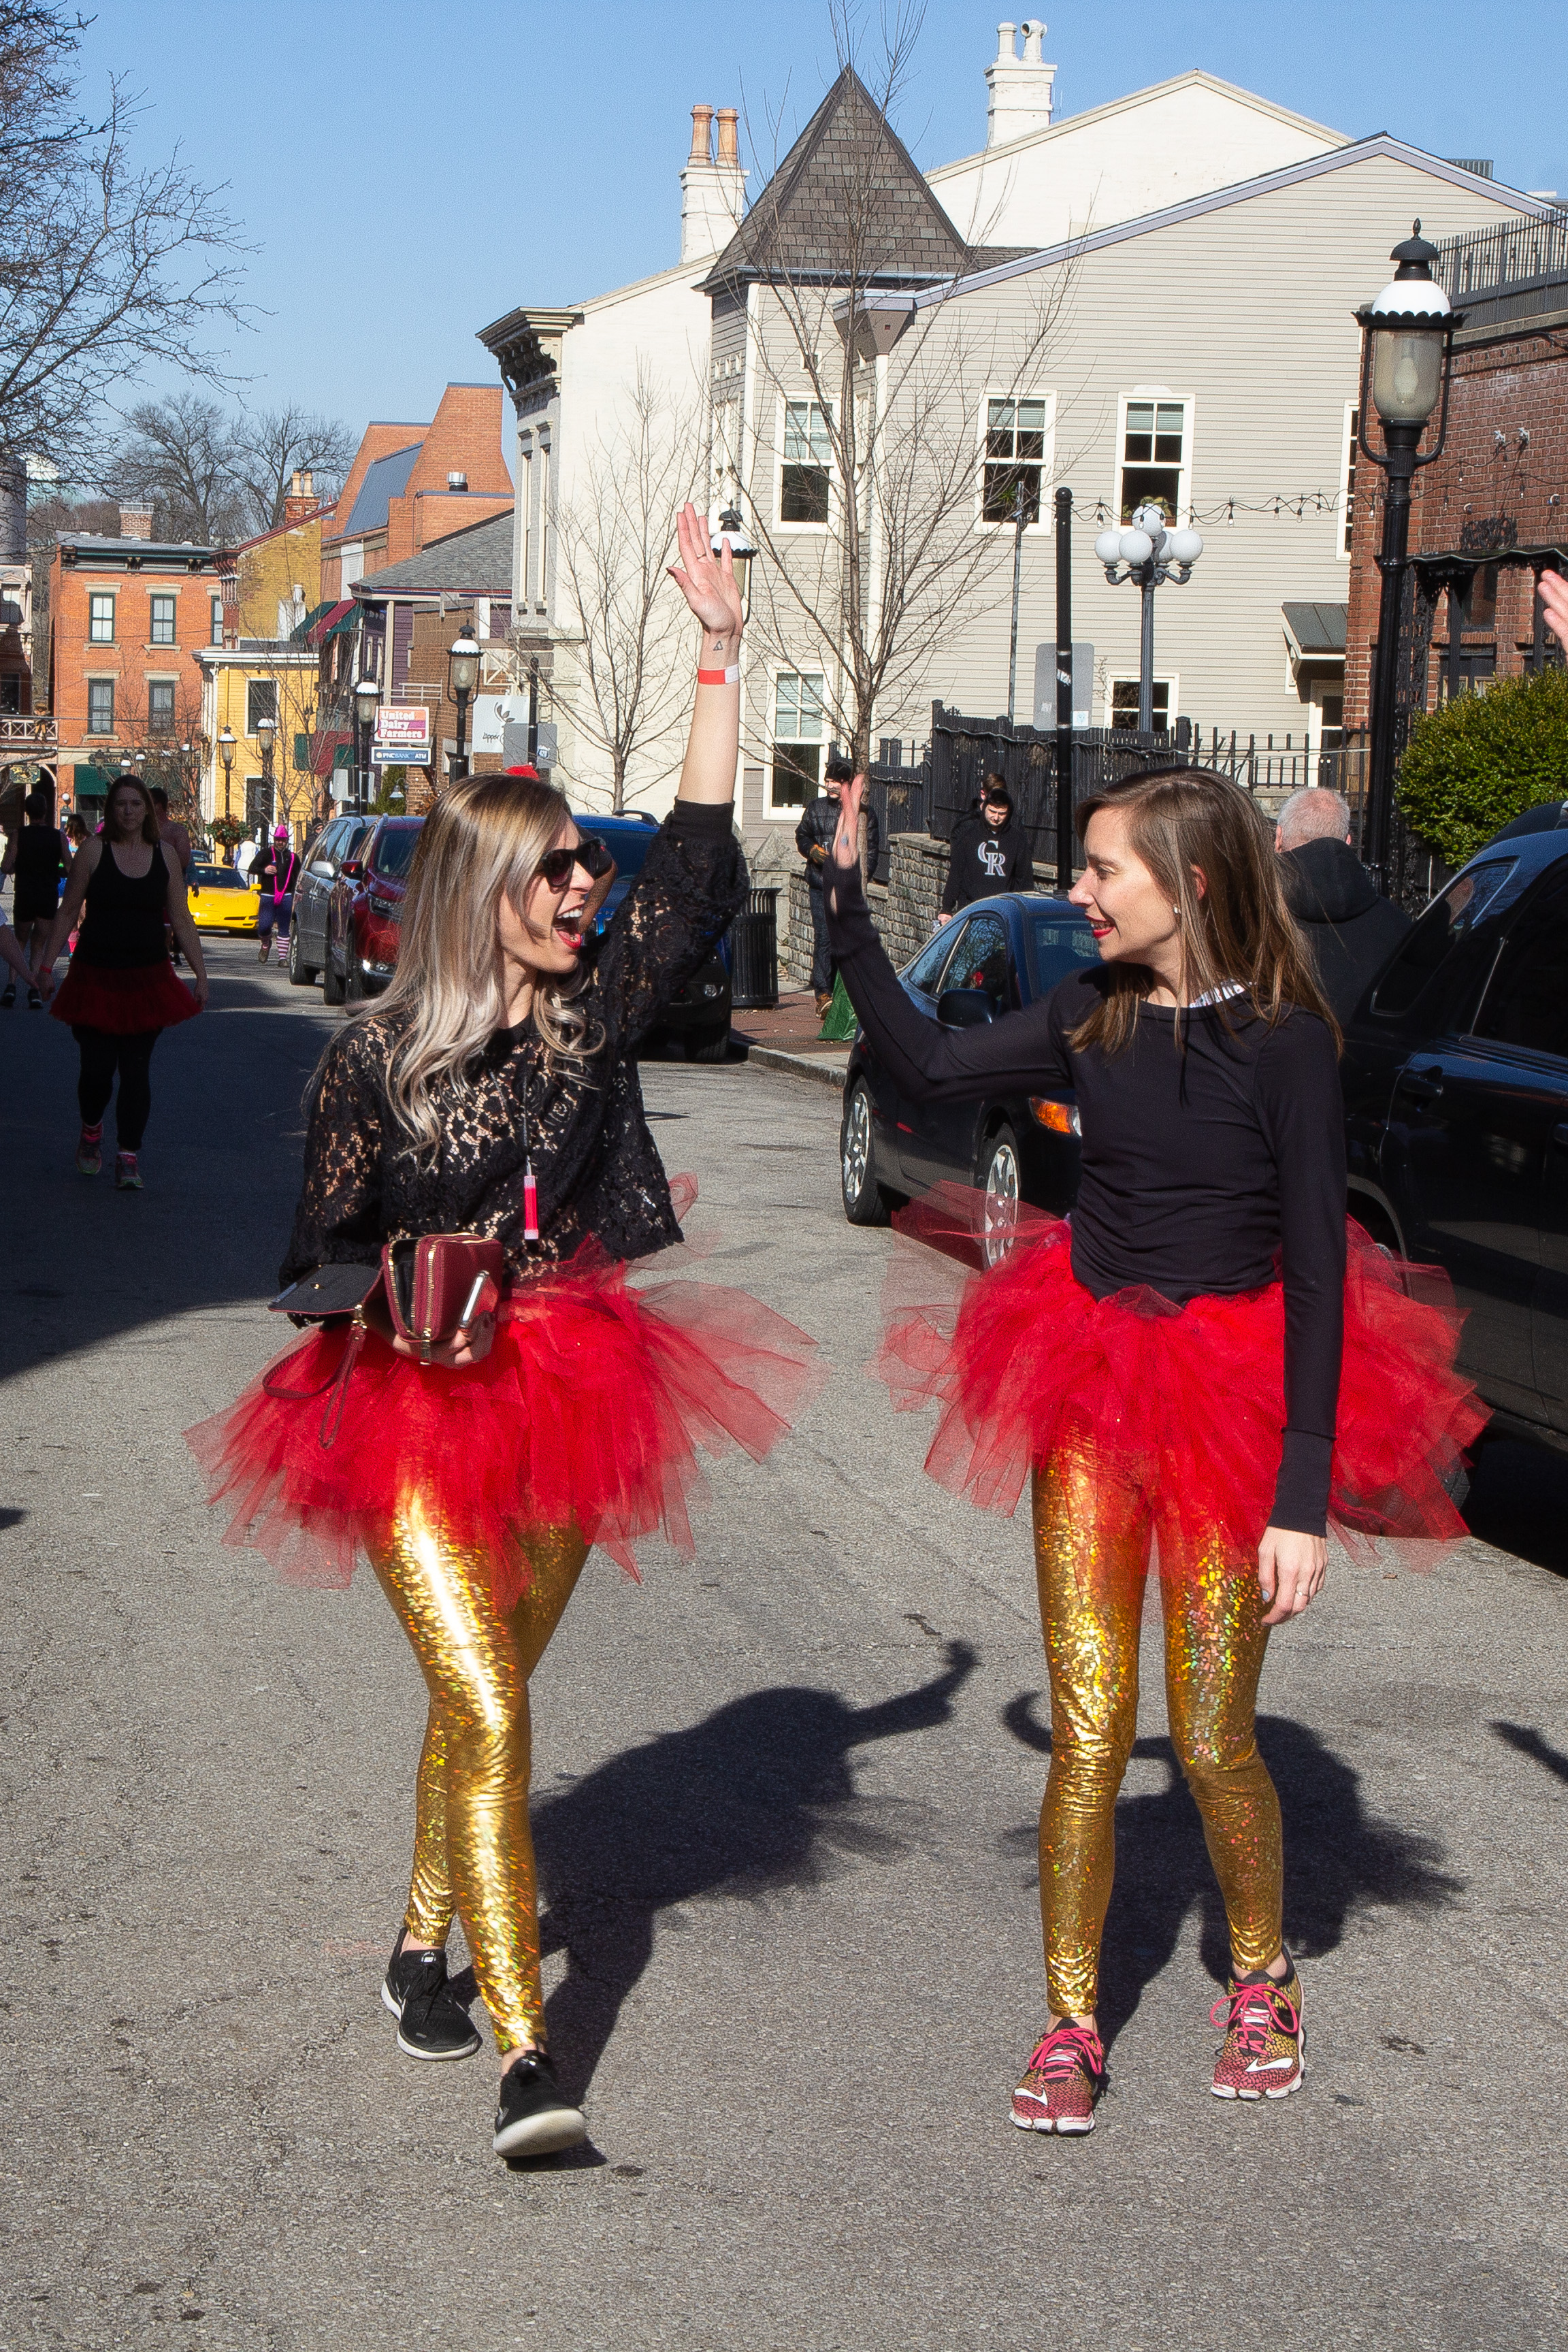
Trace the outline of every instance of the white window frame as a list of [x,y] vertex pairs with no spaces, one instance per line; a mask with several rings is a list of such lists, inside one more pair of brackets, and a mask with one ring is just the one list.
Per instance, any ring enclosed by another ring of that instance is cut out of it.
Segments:
[[[87,643],[90,646],[118,643],[118,616],[117,604],[118,593],[116,590],[89,589],[89,628]],[[96,601],[106,600],[109,605],[110,634],[106,638],[94,635],[97,618],[93,609]]]
[[[1123,478],[1127,467],[1124,457],[1128,408],[1132,404],[1178,404],[1184,408],[1183,460],[1178,471],[1177,513],[1169,528],[1189,528],[1192,503],[1191,484],[1195,429],[1195,399],[1192,394],[1163,387],[1137,388],[1118,396],[1110,526],[1121,529]],[[1151,468],[1158,462],[1151,457]]]
[[[796,401],[781,393],[776,403],[773,492],[772,529],[781,536],[821,537],[831,532],[835,526],[839,484],[831,440],[833,404],[817,399],[816,394],[808,392]],[[782,519],[783,481],[787,412],[789,405],[814,405],[821,409],[828,420],[829,451],[827,465],[828,517],[826,522],[784,522]]]
[[991,401],[1005,400],[1017,404],[1024,400],[1044,400],[1047,410],[1041,466],[1040,513],[1037,522],[1024,526],[1026,539],[1054,527],[1054,516],[1048,511],[1046,492],[1054,476],[1058,394],[1055,389],[1020,393],[1005,388],[992,388],[982,396],[976,421],[976,457],[973,528],[980,532],[1012,534],[1016,526],[1010,521],[988,521],[984,516],[984,479]]
[[[1173,745],[1175,724],[1180,714],[1179,673],[1156,673],[1152,682],[1156,688],[1163,684],[1167,688],[1167,731]],[[1138,672],[1112,672],[1107,676],[1103,723],[1108,730],[1116,724],[1113,716],[1115,689],[1118,685],[1130,685],[1136,690],[1139,684]]]
[[1335,550],[1338,559],[1348,563],[1351,553],[1346,527],[1346,507],[1351,495],[1351,478],[1356,457],[1354,425],[1357,411],[1356,403],[1345,402],[1343,411],[1338,499],[1332,520],[1335,530]]
[[[776,732],[778,683],[785,674],[799,678],[821,678],[822,732],[819,740],[823,761],[826,761],[830,736],[826,708],[828,680],[826,672],[804,671],[794,662],[780,661],[770,665],[767,671],[767,757],[763,793],[763,813],[765,820],[798,824],[809,803],[774,805],[773,796],[775,750],[779,741],[804,742],[808,739],[797,736],[780,739]],[[822,782],[819,767],[818,790]]]

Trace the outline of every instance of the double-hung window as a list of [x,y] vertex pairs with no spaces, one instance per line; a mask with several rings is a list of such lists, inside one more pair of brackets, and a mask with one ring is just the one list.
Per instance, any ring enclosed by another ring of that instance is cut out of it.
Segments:
[[[1139,724],[1140,698],[1140,679],[1134,678],[1114,678],[1111,683],[1110,725],[1113,729],[1137,730]],[[1170,723],[1171,680],[1156,678],[1152,681],[1152,731],[1157,734],[1168,732]]]
[[278,681],[250,679],[247,687],[247,715],[246,732],[248,737],[255,737],[258,721],[264,718],[276,723],[278,716]]
[[781,672],[775,680],[773,744],[770,806],[776,814],[803,806],[818,792],[823,743],[823,677],[820,673]]
[[154,594],[150,597],[151,618],[150,642],[156,646],[173,646],[176,642],[176,598],[172,594]]
[[215,595],[210,598],[210,625],[209,643],[216,646],[222,646],[224,640],[224,607],[222,596]]
[[1043,398],[1017,399],[999,397],[988,400],[982,497],[982,519],[985,523],[1016,525],[1021,509],[1026,525],[1039,522],[1047,424],[1047,402]]
[[175,689],[173,682],[153,680],[148,684],[148,726],[150,735],[172,734],[175,722]]
[[115,637],[115,595],[111,593],[95,593],[89,595],[89,639],[91,644],[112,644]]
[[829,519],[831,445],[826,411],[821,403],[809,400],[785,402],[779,514],[781,524],[826,525]]
[[93,735],[113,735],[115,719],[114,714],[115,690],[113,679],[92,679],[88,682],[88,703],[87,733]]
[[1185,506],[1184,477],[1189,453],[1190,425],[1186,402],[1152,398],[1129,398],[1125,410],[1118,508],[1120,522],[1128,524],[1135,509],[1151,503],[1162,508],[1168,526],[1178,521]]

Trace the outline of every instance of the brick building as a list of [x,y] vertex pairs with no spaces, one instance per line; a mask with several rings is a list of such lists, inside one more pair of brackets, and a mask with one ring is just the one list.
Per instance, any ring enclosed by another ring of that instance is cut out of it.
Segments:
[[333,604],[350,596],[356,580],[417,554],[425,546],[511,507],[514,488],[503,449],[503,393],[498,384],[448,383],[429,424],[370,424],[321,541],[321,601]]
[[[1413,573],[1402,698],[1409,713],[1431,709],[1453,693],[1563,660],[1563,650],[1544,628],[1534,586],[1541,571],[1568,567],[1568,217],[1561,213],[1544,220],[1507,225],[1447,239],[1434,269],[1467,321],[1455,337],[1447,439],[1442,456],[1414,478],[1409,541]],[[1384,511],[1380,476],[1363,463],[1356,483],[1346,635],[1345,718],[1352,733],[1368,726],[1381,585],[1376,562]]]

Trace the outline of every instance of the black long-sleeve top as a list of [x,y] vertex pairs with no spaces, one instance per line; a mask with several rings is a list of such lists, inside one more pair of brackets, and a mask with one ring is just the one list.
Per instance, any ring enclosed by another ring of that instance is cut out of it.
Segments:
[[1072,1049],[1068,1036],[1094,1009],[1105,983],[1103,968],[1072,975],[1031,1006],[970,1031],[943,1030],[914,1008],[880,947],[857,877],[834,874],[826,897],[832,945],[856,1012],[895,1085],[912,1100],[1075,1091],[1082,1135],[1081,1177],[1069,1242],[1074,1275],[1098,1299],[1144,1284],[1179,1306],[1200,1294],[1237,1295],[1284,1279],[1286,1423],[1271,1525],[1310,1534],[1324,1534],[1342,1348],[1346,1195],[1342,1106],[1332,1035],[1320,1017],[1296,1008],[1272,1027],[1256,1016],[1244,996],[1185,1014],[1180,1039],[1174,1012],[1142,1006],[1132,1042],[1120,1054]]
[[[400,1031],[395,1012],[356,1017],[330,1048],[308,1121],[303,1186],[279,1282],[285,1286],[321,1263],[375,1263],[384,1242],[427,1234],[459,1231],[501,1239],[512,1278],[527,1278],[565,1260],[591,1235],[615,1258],[640,1258],[680,1239],[666,1175],[645,1118],[634,1053],[684,980],[700,965],[743,901],[749,880],[731,808],[678,800],[615,919],[590,949],[587,982],[575,999],[601,1042],[584,1063],[552,1063],[531,1023],[498,1033],[440,1103],[442,1139],[435,1163],[421,1164],[387,1097],[387,1070]],[[540,1240],[524,1242],[524,1167],[531,1155],[538,1192]]]

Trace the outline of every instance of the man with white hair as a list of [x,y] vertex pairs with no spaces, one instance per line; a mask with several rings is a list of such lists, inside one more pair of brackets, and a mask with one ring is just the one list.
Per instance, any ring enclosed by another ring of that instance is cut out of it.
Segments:
[[1410,919],[1401,908],[1378,895],[1352,847],[1351,807],[1340,793],[1322,787],[1303,787],[1286,799],[1276,826],[1276,849],[1280,853],[1286,898],[1313,948],[1320,982],[1338,1019],[1344,1024],[1410,927]]

